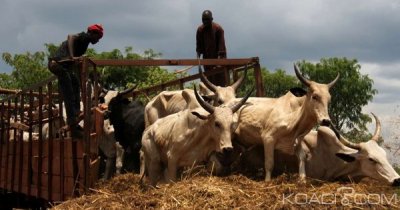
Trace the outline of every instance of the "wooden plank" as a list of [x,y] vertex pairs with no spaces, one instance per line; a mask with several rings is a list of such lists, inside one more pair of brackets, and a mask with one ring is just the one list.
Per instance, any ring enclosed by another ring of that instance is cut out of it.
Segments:
[[[11,158],[11,175],[10,179],[11,181],[11,190],[14,191],[14,184],[16,180],[16,175],[15,177],[16,169],[16,158],[17,154],[16,145],[17,147],[16,136],[16,135],[18,131],[20,135],[22,132],[23,131],[19,132],[18,130],[14,129],[14,140],[11,145],[12,145],[12,150],[11,148],[12,153],[10,154],[14,154]],[[16,97],[14,98],[15,104],[18,104],[18,97]]]
[[[48,183],[52,183],[54,171],[53,170],[53,165],[55,165],[55,168],[54,168],[56,171],[56,167],[59,166],[57,163],[55,164],[51,161],[53,161],[53,144],[54,140],[53,139],[53,135],[49,135],[49,139],[45,142],[49,145],[47,146],[48,152],[48,160],[44,162],[47,163],[49,174],[48,172],[47,181]],[[48,185],[47,192],[48,190],[47,194],[48,200],[52,200],[52,190],[53,186],[57,186],[52,184],[50,185]],[[48,91],[48,97],[51,102],[52,99],[52,85],[50,81],[47,85]],[[57,111],[54,113],[57,114],[58,112],[58,110],[53,110],[48,112],[48,118],[52,119],[54,114],[53,111]],[[49,131],[52,131],[53,127],[53,123],[50,123],[49,126]],[[58,172],[60,171],[58,167]],[[52,108],[51,105],[50,108]]]
[[[32,142],[33,140],[32,135],[33,127],[32,123],[30,123],[30,131],[28,143],[27,147],[24,147],[29,149],[28,150],[23,152],[25,153],[23,154],[27,154],[28,160],[27,160],[29,172],[28,170],[28,176],[26,177],[25,178],[29,185],[27,185],[27,194],[28,196],[32,195],[31,189],[32,177],[32,169],[31,171],[32,165]],[[28,121],[30,122],[34,121],[33,120],[33,102],[34,104],[33,90],[30,90],[29,93],[29,102],[30,106],[28,112]]]
[[100,157],[98,157],[98,158],[90,162],[89,168],[90,168],[89,180],[88,187],[92,187],[97,181],[99,177],[98,178],[100,162]]
[[[4,146],[5,146],[6,149],[5,150],[5,166],[4,168],[6,169],[4,175],[5,179],[4,177],[5,182],[3,182],[3,188],[7,189],[8,177],[8,171],[9,173],[8,165],[8,161],[10,149],[8,145],[10,143],[7,138]],[[11,113],[9,112],[7,112],[7,119],[10,119],[11,115]],[[11,101],[9,100],[8,99],[8,104],[7,108],[8,110],[10,109],[10,105]],[[9,131],[7,128],[6,133],[6,135],[9,136]]]
[[176,66],[209,65],[244,65],[258,61],[258,57],[251,58],[246,58],[224,59],[178,59],[180,60],[174,59],[168,59],[146,60],[130,60],[126,59],[124,60],[118,59],[120,60],[110,59],[92,59],[90,60],[98,66]]
[[[5,161],[4,159],[6,158],[5,150],[5,146],[4,142],[6,141],[5,137],[6,133],[5,128],[5,119],[4,121],[5,115],[5,106],[3,101],[0,106],[0,145],[0,168],[2,168]],[[3,180],[4,175],[3,171],[5,170],[0,170],[0,183],[0,187],[3,186],[3,182],[1,182],[1,180]]]
[[261,68],[259,63],[257,62],[254,69],[254,74],[256,85],[256,96],[259,97],[263,97],[265,94],[263,82],[262,77]]
[[[43,85],[47,83],[47,82],[38,87],[39,97],[38,95],[39,101],[39,118],[42,118],[42,108],[41,110],[43,103]],[[38,145],[38,157],[42,157],[43,155],[43,149],[42,145],[43,145],[42,133],[42,129],[39,129],[39,139],[37,143]],[[38,158],[38,162],[37,167],[32,166],[32,168],[36,169],[38,171],[42,171],[42,158]],[[38,173],[38,175],[36,179],[38,187],[39,186],[41,186],[41,180],[42,182],[41,173]],[[38,197],[41,197],[41,190],[38,189],[37,194]],[[42,124],[40,120],[39,123],[39,128],[42,128]]]

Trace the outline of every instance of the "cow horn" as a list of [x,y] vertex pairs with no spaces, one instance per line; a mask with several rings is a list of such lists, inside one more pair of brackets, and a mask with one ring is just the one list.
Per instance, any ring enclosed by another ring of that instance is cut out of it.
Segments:
[[120,92],[118,92],[118,95],[124,95],[131,92],[132,91],[137,87],[137,85],[136,83],[133,87],[126,89]]
[[205,76],[200,65],[199,66],[199,72],[201,81],[206,85],[206,87],[210,89],[211,91],[216,92],[217,88],[217,86],[211,83]]
[[297,77],[302,83],[308,87],[310,86],[310,81],[301,75],[298,68],[296,64],[294,64],[294,67],[295,73]]
[[198,102],[205,110],[211,114],[215,113],[214,112],[214,107],[208,103],[204,101],[204,100],[198,93],[196,89],[196,87],[194,84],[194,90],[195,96]]
[[230,86],[236,91],[237,89],[241,84],[244,80],[247,74],[247,64],[245,67],[244,75],[243,73],[242,77],[239,78],[235,83]]
[[330,89],[333,85],[334,87],[334,85],[338,80],[340,76],[340,73],[338,73],[337,77],[331,82],[328,84],[327,84]]
[[378,142],[380,133],[381,133],[381,123],[380,121],[375,114],[371,112],[372,115],[374,116],[376,124],[375,132],[371,139],[372,140],[376,141],[377,142]]
[[250,96],[254,90],[255,89],[254,86],[251,90],[251,91],[248,92],[245,97],[240,100],[242,101],[240,101],[236,104],[232,106],[231,107],[232,112],[234,113],[239,110],[240,107],[245,104],[245,103]]
[[360,150],[361,148],[359,144],[351,142],[345,138],[341,135],[340,134],[340,133],[332,123],[331,124],[331,128],[334,132],[337,137],[340,141],[342,143],[346,146],[357,150]]

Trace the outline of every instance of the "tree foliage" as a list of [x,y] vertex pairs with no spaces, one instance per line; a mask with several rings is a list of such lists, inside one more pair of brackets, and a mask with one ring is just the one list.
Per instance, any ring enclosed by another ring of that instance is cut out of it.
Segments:
[[371,122],[371,118],[366,114],[361,113],[362,107],[368,104],[368,102],[372,101],[373,97],[377,92],[377,90],[373,88],[373,80],[367,75],[363,75],[360,71],[361,67],[356,59],[338,58],[324,58],[320,60],[320,62],[315,64],[305,61],[298,62],[299,67],[305,76],[313,80],[322,83],[327,83],[331,81],[340,73],[340,78],[333,88],[330,91],[332,98],[329,108],[329,110],[333,123],[340,129],[345,127],[349,129],[358,129],[363,132],[367,131],[366,124],[367,122]]
[[9,76],[2,75],[1,80],[2,80],[1,84],[3,88],[18,89],[22,89],[41,81],[46,78],[52,74],[47,70],[47,54],[44,52],[37,52],[33,53],[27,52],[21,54],[17,54],[13,55],[7,52],[2,54],[2,59],[9,65],[14,68]]
[[[49,55],[53,54],[57,50],[58,46],[54,44],[45,44],[46,50],[33,53],[29,52],[13,55],[7,52],[2,54],[2,59],[13,68],[11,74],[0,74],[0,85],[2,88],[15,89],[22,89],[41,81],[51,76],[51,72],[47,68],[47,63]],[[175,74],[168,72],[168,70],[158,67],[105,67],[98,70],[100,74],[100,79],[103,85],[108,88],[121,90],[134,84],[138,84],[139,87],[147,87],[162,82],[168,81],[175,78]],[[124,51],[117,49],[98,53],[90,47],[85,55],[92,58],[105,59],[154,59],[159,57],[162,55],[150,49],[145,51],[143,55],[133,52],[133,47],[126,47]]]
[[[272,72],[265,68],[262,68],[261,71],[264,87],[265,97],[271,97],[276,98],[281,96],[287,93],[291,88],[299,86],[297,82],[297,78],[291,75],[286,74],[285,70],[278,69]],[[253,71],[249,71],[246,77],[244,84],[243,83],[244,88],[241,88],[240,95],[245,95],[245,93],[255,86],[255,80]],[[255,93],[252,94],[255,95]]]

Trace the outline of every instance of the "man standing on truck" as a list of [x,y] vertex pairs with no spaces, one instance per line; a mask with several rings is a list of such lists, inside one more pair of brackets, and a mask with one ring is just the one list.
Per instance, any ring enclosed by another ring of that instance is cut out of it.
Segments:
[[63,42],[53,55],[49,56],[48,69],[58,77],[59,90],[64,100],[67,117],[67,124],[71,131],[72,138],[83,138],[83,129],[78,124],[78,120],[80,109],[80,81],[79,73],[75,71],[76,61],[87,51],[89,43],[96,44],[103,35],[103,27],[99,24],[94,24],[87,27],[87,32],[83,32],[76,34],[72,34],[68,35],[67,40]]
[[[204,59],[211,58],[211,59],[220,58],[226,58],[227,53],[226,52],[225,40],[224,35],[224,31],[222,27],[218,24],[213,21],[212,13],[209,9],[202,12],[202,22],[203,24],[198,27],[196,35],[196,46],[197,58],[199,58],[202,54]],[[225,73],[221,72],[208,77],[209,80],[214,84],[223,87],[225,86],[225,79],[224,74]],[[205,72],[210,71],[214,66],[205,66]]]

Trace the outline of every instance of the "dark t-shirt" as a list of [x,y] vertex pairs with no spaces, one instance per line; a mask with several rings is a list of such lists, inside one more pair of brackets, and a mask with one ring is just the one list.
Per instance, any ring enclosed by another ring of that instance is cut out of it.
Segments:
[[223,57],[221,58],[226,58],[226,49],[224,35],[224,31],[222,27],[218,24],[214,22],[212,22],[212,26],[209,28],[204,27],[204,25],[200,25],[197,30],[196,37],[196,52],[202,54],[203,54],[203,58],[218,58],[218,56]]
[[[74,55],[72,56],[77,57],[82,56],[86,51],[90,42],[90,41],[87,34],[84,32],[80,32],[82,33],[76,34],[76,38],[75,38],[73,43],[74,49]],[[54,54],[55,55],[50,56],[50,59],[58,61],[56,60],[59,60],[64,59],[69,57],[68,40],[67,40],[63,42]]]

